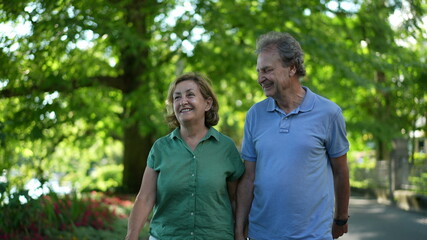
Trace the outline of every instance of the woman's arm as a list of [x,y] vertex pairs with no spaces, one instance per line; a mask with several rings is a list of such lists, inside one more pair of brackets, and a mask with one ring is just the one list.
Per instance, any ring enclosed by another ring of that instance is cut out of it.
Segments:
[[233,216],[235,216],[236,206],[236,197],[237,185],[238,181],[228,181],[227,183],[227,187],[228,193],[230,200],[232,208]]
[[143,178],[140,189],[135,201],[134,206],[128,220],[128,229],[126,237],[126,240],[137,240],[141,229],[146,222],[150,214],[155,203],[156,198],[157,184],[157,179],[158,173],[151,168],[147,166],[144,173]]

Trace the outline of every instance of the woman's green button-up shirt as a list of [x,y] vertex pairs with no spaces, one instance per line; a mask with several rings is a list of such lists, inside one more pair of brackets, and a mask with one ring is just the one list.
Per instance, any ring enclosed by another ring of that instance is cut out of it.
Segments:
[[234,240],[234,227],[231,204],[229,198],[227,188],[227,181],[235,181],[244,173],[244,166],[239,153],[233,141],[213,128],[211,128],[193,152],[182,139],[177,128],[168,135],[156,140],[148,156],[148,166],[158,172],[156,202],[154,208],[153,217],[150,224],[150,234],[160,240],[182,240],[191,239],[204,240],[208,239],[223,240]]

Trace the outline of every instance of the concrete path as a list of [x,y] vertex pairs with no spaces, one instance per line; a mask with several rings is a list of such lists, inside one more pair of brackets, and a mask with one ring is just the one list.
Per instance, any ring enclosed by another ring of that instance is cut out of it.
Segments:
[[399,209],[395,207],[377,203],[377,201],[373,199],[368,199],[361,197],[353,196],[350,201],[350,210],[349,233],[338,239],[341,240],[427,240],[427,213],[422,213],[410,212]]

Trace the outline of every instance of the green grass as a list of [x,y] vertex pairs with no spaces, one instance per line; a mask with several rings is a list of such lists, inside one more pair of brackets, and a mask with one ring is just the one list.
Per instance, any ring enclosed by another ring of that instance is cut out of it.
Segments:
[[[124,239],[126,235],[127,229],[127,218],[121,218],[116,220],[115,220],[111,226],[111,229],[107,230],[98,230],[91,227],[79,227],[75,228],[73,232],[56,232],[56,236],[58,236],[58,240],[107,240]],[[139,240],[148,240],[148,231],[149,225],[148,227],[148,223],[141,232]]]

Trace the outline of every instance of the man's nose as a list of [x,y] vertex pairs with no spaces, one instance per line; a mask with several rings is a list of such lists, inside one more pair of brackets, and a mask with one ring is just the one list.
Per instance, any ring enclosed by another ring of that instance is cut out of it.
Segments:
[[262,83],[265,79],[265,75],[261,73],[258,73],[258,78],[257,79],[258,83]]

